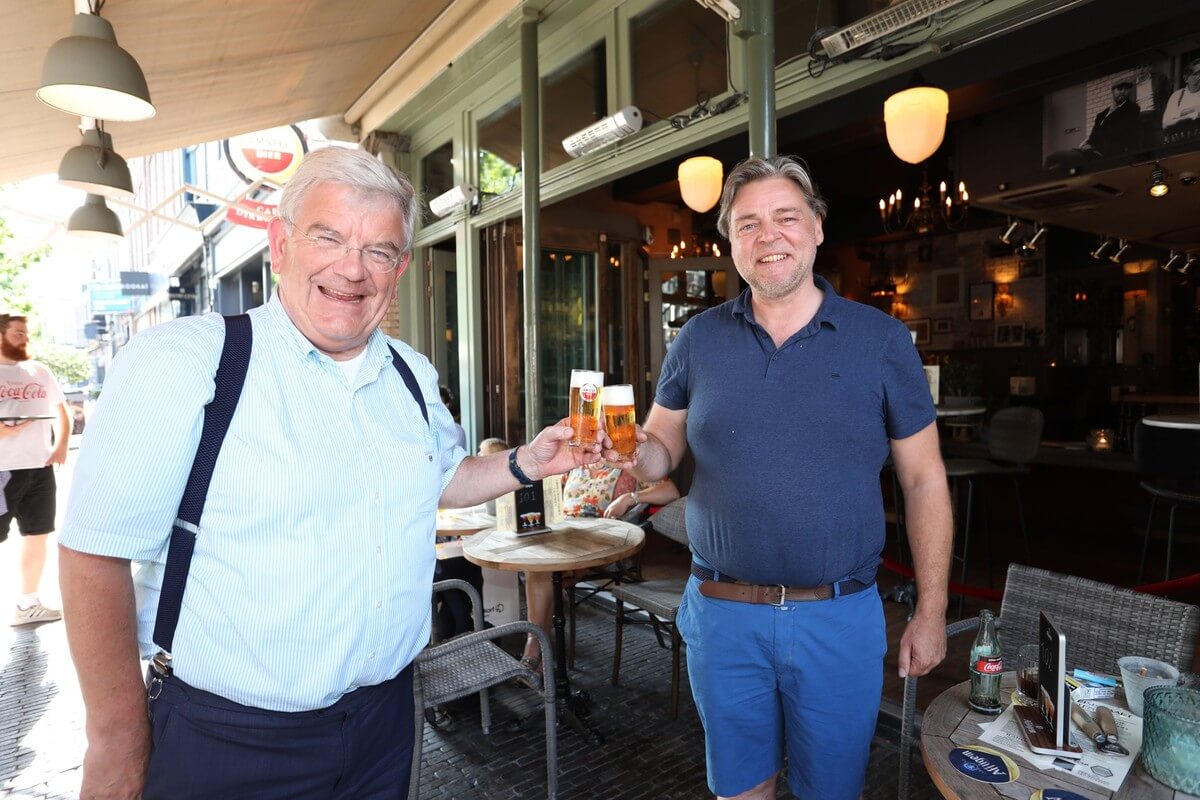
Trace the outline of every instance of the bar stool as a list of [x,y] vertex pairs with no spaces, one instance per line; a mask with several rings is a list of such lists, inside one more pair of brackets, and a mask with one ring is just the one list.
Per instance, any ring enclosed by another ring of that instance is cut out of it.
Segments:
[[[961,562],[960,583],[966,585],[971,526],[974,506],[975,483],[990,477],[1012,478],[1026,562],[1031,561],[1031,551],[1024,516],[1019,479],[1029,472],[1027,465],[1037,456],[1045,418],[1040,410],[1028,407],[1010,407],[997,412],[991,420],[988,439],[989,459],[954,458],[945,460],[946,474],[957,486],[962,480],[967,482],[967,505],[963,525],[961,552],[956,558]],[[985,544],[987,548],[989,585],[992,584],[991,546],[985,510],[984,518]],[[960,594],[958,611],[961,617],[964,599]]]
[[1142,584],[1157,501],[1161,500],[1170,507],[1167,539],[1166,562],[1164,580],[1170,580],[1176,510],[1181,506],[1188,508],[1200,508],[1200,431],[1195,431],[1147,426],[1144,420],[1139,420],[1134,430],[1134,464],[1143,479],[1139,484],[1152,496],[1138,574],[1137,583]]

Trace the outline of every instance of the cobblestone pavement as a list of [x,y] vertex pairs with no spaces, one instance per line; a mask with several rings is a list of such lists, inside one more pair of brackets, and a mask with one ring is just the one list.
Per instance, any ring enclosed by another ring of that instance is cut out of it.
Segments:
[[[670,652],[659,648],[648,626],[627,627],[620,687],[610,686],[613,620],[605,610],[585,606],[578,615],[578,653],[573,682],[591,693],[591,723],[607,736],[605,744],[595,747],[566,728],[559,733],[560,797],[569,798],[676,800],[710,797],[705,784],[703,734],[684,678],[677,721],[666,719]],[[0,798],[77,798],[84,744],[82,708],[61,622],[0,631],[5,659],[0,664]],[[461,700],[451,708],[455,720],[452,729],[444,732],[425,726],[420,797],[426,800],[502,800],[544,797],[544,727],[535,695],[527,690],[505,686],[492,693],[493,731],[489,738],[480,731],[478,698]],[[883,717],[873,747],[865,797],[874,800],[895,797],[898,756],[895,728]],[[919,764],[914,765],[915,799],[930,800],[938,796]],[[791,798],[785,787],[779,797]]]

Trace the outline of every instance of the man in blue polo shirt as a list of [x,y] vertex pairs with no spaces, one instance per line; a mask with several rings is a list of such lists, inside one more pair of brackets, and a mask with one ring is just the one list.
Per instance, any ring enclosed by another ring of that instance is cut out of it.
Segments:
[[886,631],[874,577],[885,535],[879,472],[890,450],[904,493],[920,595],[918,606],[900,641],[899,674],[924,675],[945,657],[944,626],[952,526],[946,478],[938,447],[935,412],[917,353],[905,326],[877,310],[843,299],[812,269],[826,208],[803,167],[789,157],[746,160],[730,174],[723,193],[718,228],[729,240],[735,265],[750,287],[737,298],[689,320],[667,354],[636,462],[628,464],[642,480],[658,480],[676,466],[689,447],[697,463],[686,514],[694,566],[677,618],[687,644],[689,677],[705,730],[710,788],[721,798],[772,799],[786,752],[790,788],[799,799],[851,800],[860,794],[880,700]]

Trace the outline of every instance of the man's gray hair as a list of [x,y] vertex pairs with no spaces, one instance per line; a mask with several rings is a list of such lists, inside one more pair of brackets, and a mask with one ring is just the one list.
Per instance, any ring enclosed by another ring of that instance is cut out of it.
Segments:
[[307,153],[299,167],[284,188],[279,206],[279,215],[289,224],[294,222],[305,197],[311,189],[323,183],[334,183],[348,186],[362,193],[380,195],[392,201],[395,207],[402,212],[404,223],[402,248],[404,252],[411,250],[418,204],[415,190],[407,178],[365,151],[333,146]]
[[827,213],[827,204],[821,196],[802,162],[792,157],[778,155],[767,159],[757,158],[746,159],[737,165],[728,176],[722,193],[717,227],[719,232],[728,240],[730,236],[730,219],[733,203],[740,189],[749,183],[770,178],[785,178],[792,181],[800,190],[808,206],[819,219],[824,220]]

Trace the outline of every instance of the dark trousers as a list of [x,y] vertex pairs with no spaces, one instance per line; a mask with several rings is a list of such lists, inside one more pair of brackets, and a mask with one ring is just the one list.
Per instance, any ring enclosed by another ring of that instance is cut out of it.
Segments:
[[414,740],[414,704],[411,665],[392,680],[351,692],[326,709],[306,712],[274,712],[244,706],[190,686],[174,677],[163,680],[158,697],[150,702],[153,748],[142,800],[214,800],[385,800],[407,800]]

